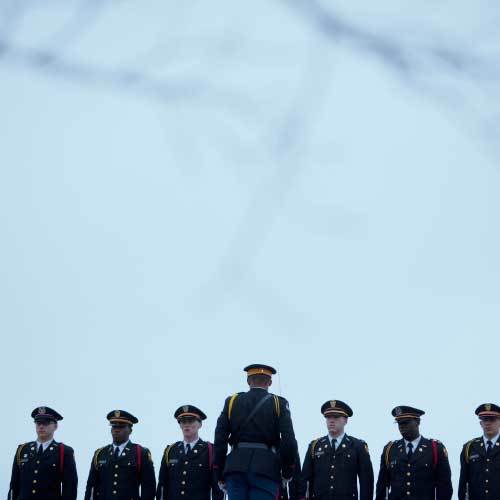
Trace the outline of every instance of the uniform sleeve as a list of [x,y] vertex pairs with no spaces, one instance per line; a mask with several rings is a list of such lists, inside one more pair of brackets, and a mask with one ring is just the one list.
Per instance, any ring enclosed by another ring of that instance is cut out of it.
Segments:
[[98,472],[94,466],[94,461],[96,457],[96,453],[99,451],[96,451],[94,455],[90,465],[90,469],[86,485],[86,489],[85,493],[84,500],[88,500],[95,499],[94,491],[98,485]]
[[20,447],[19,446],[14,457],[11,476],[9,491],[7,499],[10,500],[17,500],[19,496],[20,490],[20,480],[19,467],[17,463],[17,455]]
[[360,494],[359,496],[360,500],[373,500],[374,484],[374,476],[372,464],[367,445],[364,441],[360,441],[357,457],[358,463],[358,474],[360,489]]
[[453,492],[453,489],[451,479],[451,471],[448,458],[448,454],[445,447],[442,443],[438,443],[438,463],[436,469],[436,500],[451,500]]
[[165,459],[167,449],[166,448],[162,457],[160,467],[158,482],[156,496],[156,500],[166,500],[168,491],[168,479],[169,481],[168,472],[168,464]]
[[297,452],[295,463],[295,468],[293,474],[292,480],[288,484],[288,496],[289,500],[298,500],[302,498],[301,493],[303,489],[301,481],[302,481],[301,470],[300,457]]
[[218,481],[222,479],[222,474],[224,469],[228,447],[228,443],[230,432],[230,422],[228,414],[228,410],[230,397],[227,397],[223,409],[217,421],[214,439],[214,462],[213,469],[214,467],[215,480]]
[[375,500],[385,500],[387,497],[387,491],[390,485],[390,473],[386,466],[385,460],[385,456],[387,448],[390,444],[389,444],[384,447],[381,457],[379,473],[376,485],[376,491]]
[[464,500],[468,497],[469,479],[469,466],[466,461],[465,452],[466,454],[467,443],[463,447],[460,457],[460,474],[458,492],[458,500]]
[[309,445],[305,455],[301,472],[301,479],[299,487],[299,498],[306,498],[306,496],[310,498],[311,496],[313,477],[313,468],[312,447],[313,441]]
[[146,448],[142,448],[142,462],[140,478],[141,492],[140,500],[152,500],[155,498],[156,488],[156,480],[153,461],[150,451]]
[[77,494],[78,479],[76,465],[74,455],[74,450],[70,447],[65,446],[64,453],[64,459],[62,481],[62,500],[76,500]]
[[280,443],[280,455],[282,463],[282,474],[284,478],[289,479],[293,477],[298,449],[293,427],[288,401],[285,398],[279,397],[280,407],[280,415],[278,420],[279,430],[281,438]]

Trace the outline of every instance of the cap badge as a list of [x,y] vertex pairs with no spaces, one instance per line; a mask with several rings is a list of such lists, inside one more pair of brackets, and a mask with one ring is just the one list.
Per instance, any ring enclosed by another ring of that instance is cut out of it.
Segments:
[[491,407],[492,405],[488,403],[489,404],[485,404],[485,410],[487,411],[491,411]]
[[120,410],[115,410],[114,412],[114,416],[117,418],[119,418],[121,413]]
[[335,408],[337,403],[335,400],[331,400],[333,401],[330,401],[330,404],[331,408]]
[[189,406],[183,406],[183,412],[186,413],[189,411]]
[[396,417],[397,416],[398,416],[402,414],[402,409],[399,407],[398,406],[395,410]]
[[39,407],[38,409],[38,413],[39,415],[43,415],[46,414],[46,408],[44,407]]

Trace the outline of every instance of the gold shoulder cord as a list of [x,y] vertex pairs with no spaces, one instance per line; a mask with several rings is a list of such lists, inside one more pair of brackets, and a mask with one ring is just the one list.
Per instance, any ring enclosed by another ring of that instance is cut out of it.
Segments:
[[98,457],[100,453],[104,448],[104,447],[97,449],[95,453],[94,452],[93,462],[94,468],[97,469],[97,465]]
[[21,460],[21,455],[22,451],[26,445],[26,443],[18,446],[16,453],[16,461],[18,466],[20,466]]
[[312,441],[311,446],[311,457],[314,458],[314,453],[316,445],[318,441],[318,439],[314,439],[316,440]]
[[470,460],[469,454],[469,451],[472,444],[474,440],[471,440],[466,444],[464,456],[465,460],[465,461],[468,465]]
[[231,419],[233,404],[234,406],[234,402],[238,395],[238,393],[236,393],[231,396],[228,407],[228,416],[229,420]]
[[389,442],[386,448],[385,455],[385,462],[386,468],[389,468],[389,460],[390,452],[392,448],[393,444],[392,440],[391,442]]
[[279,397],[275,395],[274,396],[274,400],[276,413],[278,418],[280,417],[281,410],[280,409],[280,404]]
[[169,454],[170,451],[173,446],[173,444],[172,444],[168,446],[167,446],[164,452],[164,460],[166,464],[168,464],[168,460]]

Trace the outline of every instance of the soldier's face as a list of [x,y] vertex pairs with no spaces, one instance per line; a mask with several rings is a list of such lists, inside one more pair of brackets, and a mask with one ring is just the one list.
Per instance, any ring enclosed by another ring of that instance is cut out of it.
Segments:
[[183,418],[178,422],[183,434],[183,438],[187,441],[190,441],[196,439],[198,435],[199,430],[202,425],[200,421],[194,418],[188,417],[190,418]]
[[52,439],[55,431],[57,428],[57,422],[41,420],[35,422],[35,426],[37,435],[40,442],[45,442]]
[[480,420],[480,424],[484,432],[487,437],[493,437],[497,435],[500,431],[500,418],[492,417],[482,417]]
[[412,418],[406,419],[398,421],[398,427],[402,437],[408,441],[412,441],[416,439],[419,435],[419,420]]
[[129,437],[132,431],[131,426],[125,424],[123,425],[111,425],[111,433],[114,444],[121,444],[129,440]]
[[344,428],[347,422],[347,418],[343,416],[327,416],[326,419],[327,428],[330,435],[336,436],[340,435],[344,432]]

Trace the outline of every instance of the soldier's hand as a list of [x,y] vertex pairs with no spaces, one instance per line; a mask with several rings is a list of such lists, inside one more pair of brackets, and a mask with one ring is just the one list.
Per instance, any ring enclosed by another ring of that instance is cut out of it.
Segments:
[[221,490],[222,491],[226,494],[227,494],[227,490],[225,482],[221,481],[218,481],[218,485]]

